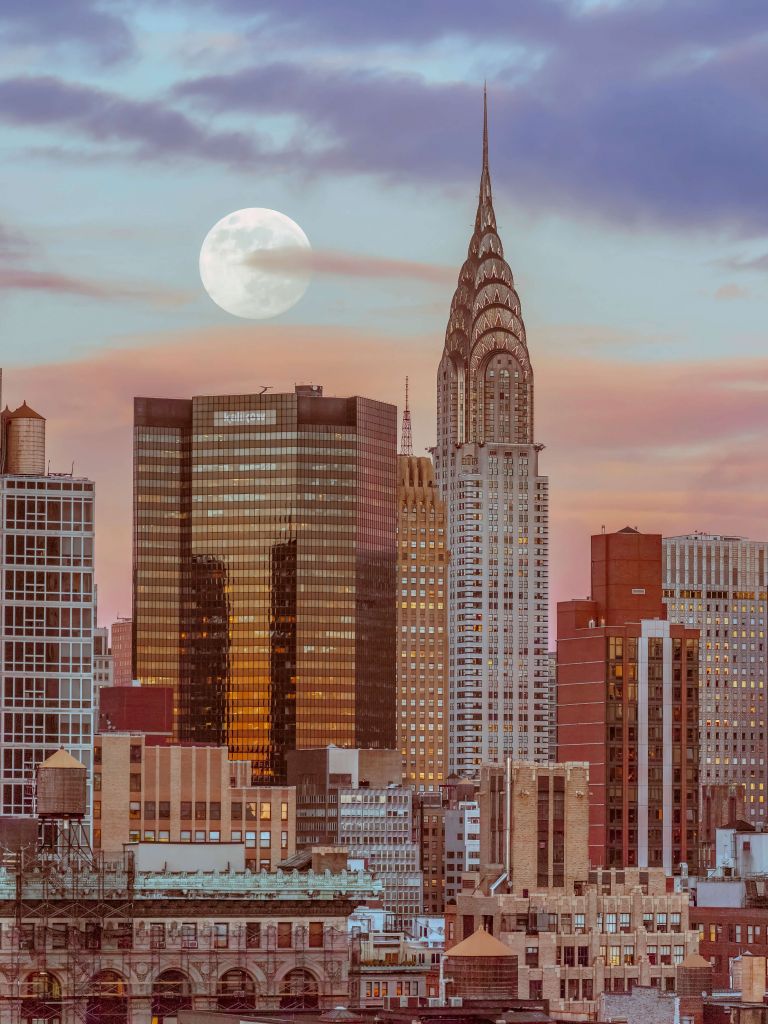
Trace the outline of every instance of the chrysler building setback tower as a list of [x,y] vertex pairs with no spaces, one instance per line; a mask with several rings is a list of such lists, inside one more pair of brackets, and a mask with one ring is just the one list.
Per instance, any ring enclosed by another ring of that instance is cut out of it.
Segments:
[[437,444],[434,452],[437,482],[448,507],[449,585],[449,770],[474,776],[483,762],[501,762],[507,754],[516,759],[546,761],[549,757],[547,731],[549,692],[548,669],[548,479],[539,474],[538,457],[543,446],[534,442],[533,376],[519,300],[496,226],[488,161],[487,104],[484,99],[483,160],[475,227],[451,306],[437,381]]

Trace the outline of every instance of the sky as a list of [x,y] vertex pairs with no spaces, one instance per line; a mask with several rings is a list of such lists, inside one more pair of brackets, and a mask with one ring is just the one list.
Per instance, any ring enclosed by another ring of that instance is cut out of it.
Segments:
[[[361,394],[401,405],[408,374],[417,454],[435,442],[435,378],[453,289],[471,235],[480,173],[483,81],[488,86],[491,170],[498,226],[521,300],[535,376],[537,439],[546,446],[539,463],[551,480],[552,601],[589,593],[589,534],[630,525],[668,535],[698,530],[764,539],[768,411],[767,305],[768,295],[768,12],[764,0],[510,0],[362,3],[350,0],[0,0],[0,331],[5,403],[27,401],[47,418],[50,468],[90,476],[97,482],[97,572],[100,622],[130,613],[132,398],[291,389],[296,382],[323,383],[327,394]],[[298,222],[322,259],[306,295],[291,311],[271,320],[246,322],[219,309],[201,287],[197,263],[202,238],[222,216],[247,206],[277,209]]]

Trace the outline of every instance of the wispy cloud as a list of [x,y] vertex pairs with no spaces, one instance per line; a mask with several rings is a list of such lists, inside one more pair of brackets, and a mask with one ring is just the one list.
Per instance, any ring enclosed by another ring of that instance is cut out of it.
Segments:
[[20,76],[0,81],[0,120],[21,127],[43,127],[61,130],[69,141],[73,136],[87,139],[101,146],[115,145],[127,147],[122,153],[135,157],[161,159],[173,157],[191,157],[228,165],[267,160],[266,154],[260,152],[254,134],[209,131],[178,111],[159,101],[134,100],[106,90],[69,82],[50,76]]
[[0,266],[0,292],[33,291],[75,296],[110,301],[122,300],[148,302],[160,306],[177,306],[189,301],[193,295],[185,292],[148,286],[138,286],[92,280],[49,271],[7,267]]
[[720,265],[732,271],[758,272],[759,273],[768,272],[768,253],[755,257],[733,258],[721,261]]
[[727,301],[747,298],[750,293],[747,289],[738,284],[732,282],[723,284],[716,289],[714,293],[714,298],[718,300],[723,300]]
[[416,281],[441,285],[455,283],[457,273],[455,268],[413,261],[378,258],[370,255],[331,250],[308,250],[295,247],[279,247],[272,249],[257,250],[245,257],[244,262],[249,266],[269,272],[282,273],[301,270],[307,270],[320,275],[348,278],[391,279],[406,281]]
[[132,34],[125,21],[117,14],[104,9],[104,5],[90,0],[71,0],[48,2],[41,0],[4,0],[0,6],[0,39],[16,45],[23,44],[38,46],[45,44],[57,46],[64,42],[75,46],[105,64],[110,64],[124,59],[134,53],[135,46]]

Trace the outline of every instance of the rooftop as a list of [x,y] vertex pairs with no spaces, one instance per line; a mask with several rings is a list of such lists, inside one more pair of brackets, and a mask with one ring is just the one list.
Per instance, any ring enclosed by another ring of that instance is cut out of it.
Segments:
[[446,951],[446,956],[450,958],[457,957],[510,957],[515,955],[511,949],[486,931],[484,928],[480,927],[469,937]]

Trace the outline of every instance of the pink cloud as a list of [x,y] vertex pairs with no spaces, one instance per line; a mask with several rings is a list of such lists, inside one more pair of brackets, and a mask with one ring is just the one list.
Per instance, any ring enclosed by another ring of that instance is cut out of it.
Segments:
[[134,300],[152,303],[156,305],[179,305],[190,300],[192,294],[169,289],[105,282],[71,276],[55,272],[13,267],[0,267],[0,292],[21,291],[38,291],[91,298],[102,300]]
[[[546,445],[540,464],[551,480],[552,601],[585,594],[588,587],[590,533],[627,526],[670,534],[698,529],[764,538],[765,511],[764,482],[768,475],[768,455],[763,440],[768,432],[768,360],[757,359],[643,364],[608,360],[536,358],[537,435]],[[206,393],[244,393],[266,385],[289,391],[296,382],[323,383],[327,394],[362,394],[401,405],[404,374],[410,374],[416,452],[434,440],[435,379],[442,339],[427,336],[393,337],[333,327],[229,325],[180,335],[144,338],[137,344],[94,353],[72,362],[6,370],[5,385],[10,403],[26,400],[48,418],[48,446],[53,470],[74,470],[97,480],[97,568],[102,622],[130,609],[131,432],[134,395],[181,397]]]

